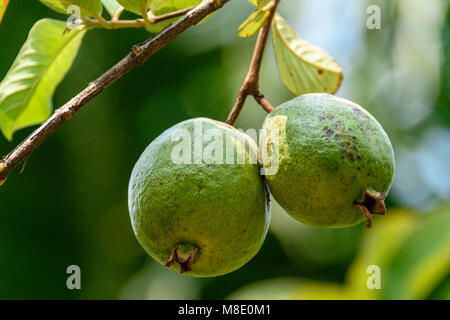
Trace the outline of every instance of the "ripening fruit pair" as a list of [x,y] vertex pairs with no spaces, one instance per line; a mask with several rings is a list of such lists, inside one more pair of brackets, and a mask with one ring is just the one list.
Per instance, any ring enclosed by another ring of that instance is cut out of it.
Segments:
[[[394,160],[392,147],[388,137],[378,122],[360,106],[350,101],[325,94],[308,94],[284,103],[271,112],[264,121],[259,148],[249,136],[226,124],[205,118],[188,120],[174,126],[163,133],[148,146],[136,164],[131,176],[129,188],[129,206],[133,229],[139,242],[151,257],[166,266],[191,276],[202,277],[222,275],[240,268],[258,252],[266,236],[270,217],[269,190],[282,207],[295,219],[313,226],[335,228],[355,225],[365,220],[370,227],[373,214],[385,214],[384,199],[390,187],[394,172]],[[199,126],[202,134],[196,134]],[[206,159],[204,153],[212,156]],[[278,171],[269,173],[275,167]]]

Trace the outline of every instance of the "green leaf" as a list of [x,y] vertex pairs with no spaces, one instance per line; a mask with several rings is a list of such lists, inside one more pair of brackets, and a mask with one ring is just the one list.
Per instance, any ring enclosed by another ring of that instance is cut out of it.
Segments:
[[275,278],[263,280],[248,284],[232,293],[225,299],[230,300],[286,300],[291,298],[292,294],[304,286],[308,281],[301,278],[289,278]]
[[317,282],[301,278],[273,278],[249,284],[239,289],[226,298],[228,300],[319,300],[352,300],[360,298],[356,294],[344,286],[336,283]]
[[85,32],[84,30],[74,29],[63,34],[66,28],[66,22],[49,19],[42,19],[35,23],[19,53],[5,77],[0,84],[0,124],[1,130],[7,139],[11,140],[14,132],[19,129],[32,125],[38,124],[47,119],[52,110],[52,97],[56,87],[61,81],[73,63]]
[[385,293],[384,299],[399,299],[403,300],[422,299],[426,298],[446,277],[450,268],[450,208],[446,207],[440,212],[431,214],[423,218],[425,220],[419,229],[411,235],[389,267],[389,271],[387,275]]
[[[118,1],[125,9],[138,15],[142,15],[142,5],[141,0],[118,0]],[[147,0],[147,4],[148,3],[152,0]]]
[[0,22],[1,24],[4,15],[8,6],[9,2],[9,0],[0,0]]
[[355,300],[362,299],[356,292],[347,287],[337,283],[326,283],[316,282],[310,281],[310,282],[301,287],[288,298],[291,300]]
[[267,5],[271,0],[249,0],[251,3],[258,7],[263,7]]
[[42,3],[53,10],[60,13],[67,14],[73,14],[67,12],[67,8],[71,6],[71,5],[75,5],[79,7],[81,11],[81,14],[89,16],[93,16],[100,15],[102,11],[102,5],[101,0],[38,0]]
[[122,7],[117,1],[118,0],[102,0],[102,3],[110,15],[111,17],[115,15]]
[[[161,15],[180,10],[190,7],[198,5],[203,1],[201,0],[152,0],[150,3],[150,8],[151,12],[155,15]],[[147,27],[147,30],[154,33],[159,32],[172,23],[180,18],[180,17],[175,18],[160,22],[156,24]]]
[[241,37],[249,37],[251,36],[260,30],[265,24],[270,14],[270,11],[265,11],[261,9],[257,8],[240,26],[238,30],[238,35]]
[[[387,285],[387,280],[385,276],[388,273],[389,265],[396,256],[401,248],[408,238],[417,228],[419,224],[419,218],[417,214],[407,209],[399,208],[388,211],[387,215],[375,220],[372,228],[365,230],[362,239],[359,253],[350,266],[347,273],[347,280],[348,286],[360,296],[369,299],[380,299],[382,296]],[[381,289],[373,290],[369,289],[367,285],[367,280],[370,275],[367,272],[367,268],[372,265],[377,265],[381,271]]]
[[445,279],[434,289],[430,296],[427,297],[427,300],[450,300],[450,272]]
[[279,71],[280,77],[283,83],[293,94],[298,95],[309,93],[335,93],[340,86],[343,77],[341,68],[328,53],[321,49],[298,37],[294,30],[289,27],[286,22],[280,15],[276,14],[272,22],[273,32],[273,44]]
[[197,5],[201,3],[203,1],[199,0],[151,0],[150,4],[150,8],[155,15],[167,13],[183,9],[184,8]]

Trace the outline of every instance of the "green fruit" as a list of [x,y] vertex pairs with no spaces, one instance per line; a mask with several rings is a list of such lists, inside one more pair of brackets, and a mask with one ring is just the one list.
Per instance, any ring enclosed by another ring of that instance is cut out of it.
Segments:
[[[147,147],[136,164],[131,176],[129,187],[129,207],[132,224],[137,239],[149,255],[159,262],[173,269],[192,276],[203,277],[221,275],[238,269],[251,259],[259,250],[267,233],[270,211],[267,188],[262,178],[257,161],[257,146],[250,137],[226,124],[205,118],[199,118],[182,122],[165,131]],[[174,154],[186,156],[184,163],[174,159]]]
[[274,197],[287,212],[299,221],[313,226],[334,228],[355,225],[367,218],[369,227],[372,221],[371,214],[385,214],[384,200],[392,182],[394,171],[394,159],[393,150],[388,137],[376,119],[360,106],[350,101],[327,94],[308,94],[296,98],[279,106],[266,117],[260,142],[261,156],[264,168],[274,167],[274,162],[278,167],[277,173],[265,176]]

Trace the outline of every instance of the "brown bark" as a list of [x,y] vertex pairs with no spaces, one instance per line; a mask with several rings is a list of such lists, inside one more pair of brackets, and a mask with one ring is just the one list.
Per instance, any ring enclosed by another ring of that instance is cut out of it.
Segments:
[[271,112],[273,110],[273,106],[265,99],[259,88],[259,76],[263,57],[273,18],[280,0],[273,0],[272,3],[270,14],[265,25],[259,32],[252,59],[248,72],[238,94],[236,101],[226,121],[228,124],[233,125],[237,119],[245,103],[247,96],[252,95],[255,99],[267,112]]

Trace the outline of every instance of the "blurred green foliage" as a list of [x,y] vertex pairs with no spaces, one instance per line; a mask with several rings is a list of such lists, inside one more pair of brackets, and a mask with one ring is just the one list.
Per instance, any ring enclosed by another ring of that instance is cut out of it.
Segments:
[[[361,243],[357,254],[347,271],[347,280],[343,283],[335,283],[299,278],[275,278],[248,285],[231,294],[228,298],[233,299],[327,299],[423,299],[427,298],[436,299],[448,299],[448,272],[450,268],[450,209],[448,205],[436,209],[432,212],[422,216],[409,210],[402,208],[393,209],[388,216],[378,219],[372,229],[367,229],[362,236]],[[374,273],[370,266],[377,266],[379,274],[379,286],[374,288],[368,285],[376,283],[374,278],[370,278]]]
[[[344,70],[343,88],[336,94],[355,101],[368,109],[380,122],[391,137],[397,157],[397,174],[387,202],[387,216],[375,218],[373,229],[365,230],[363,225],[352,228],[329,230],[309,227],[294,221],[273,201],[271,230],[262,249],[254,259],[237,271],[224,276],[207,279],[191,279],[166,269],[151,260],[140,247],[134,237],[128,217],[127,188],[132,167],[145,147],[165,129],[185,119],[204,116],[220,120],[226,118],[247,68],[255,38],[243,39],[236,36],[236,31],[254,7],[243,1],[232,1],[208,21],[190,30],[151,58],[147,63],[116,82],[49,139],[30,157],[22,174],[15,170],[0,191],[0,298],[59,299],[95,299],[136,298],[159,299],[187,298],[221,299],[254,282],[249,298],[263,298],[265,292],[285,298],[421,298],[450,299],[448,202],[450,192],[449,97],[450,15],[448,1],[405,0],[349,1],[322,0],[318,1],[281,1],[280,11],[302,38],[322,47],[335,57]],[[56,90],[54,106],[62,105],[126,54],[132,46],[148,37],[146,30],[94,30],[87,33],[73,67]],[[44,17],[65,19],[36,1],[16,0],[10,3],[0,28],[0,78],[4,77],[35,21]],[[292,97],[279,81],[272,51],[269,47],[263,65],[261,87],[267,98],[276,105]],[[266,114],[250,100],[236,125],[243,128],[259,128]],[[374,2],[382,8],[382,30],[369,30],[365,28],[366,7]],[[368,292],[366,267],[370,264],[380,264],[382,289]],[[68,290],[66,268],[73,264],[81,266],[82,290]],[[16,133],[12,143],[0,138],[0,151],[3,156],[31,132],[29,127]],[[280,285],[274,279],[267,290],[257,285],[276,278],[282,278]],[[299,279],[299,286],[290,286],[294,279]],[[318,11],[323,19],[314,19]],[[392,209],[397,206],[411,209]],[[239,291],[242,298],[245,288]]]

